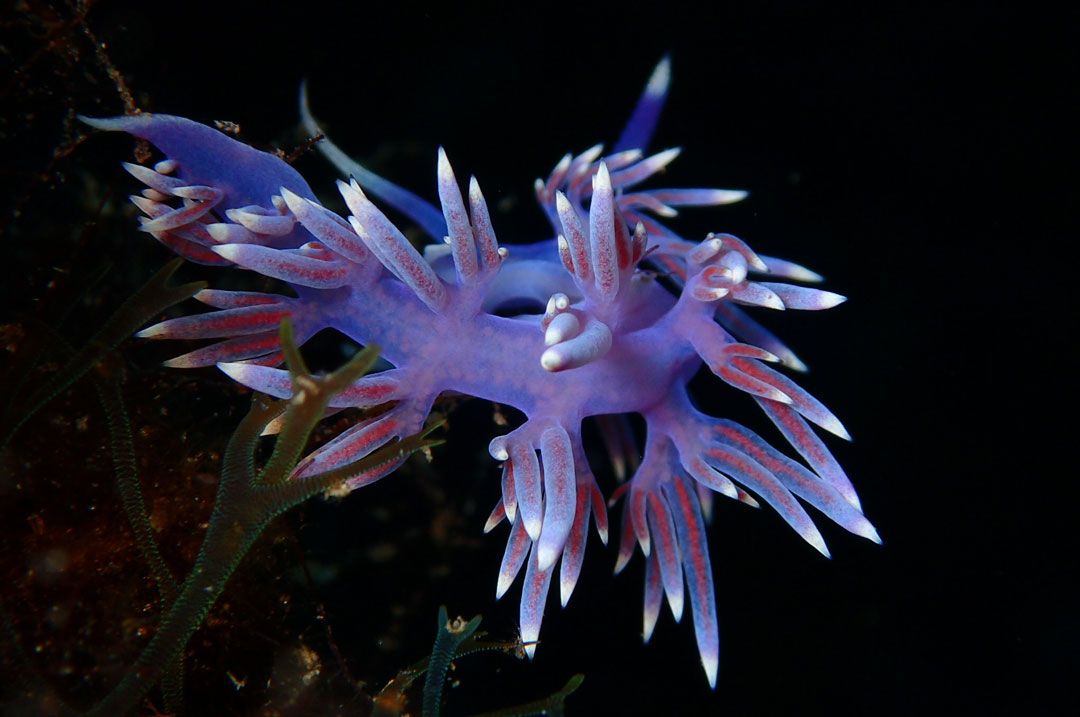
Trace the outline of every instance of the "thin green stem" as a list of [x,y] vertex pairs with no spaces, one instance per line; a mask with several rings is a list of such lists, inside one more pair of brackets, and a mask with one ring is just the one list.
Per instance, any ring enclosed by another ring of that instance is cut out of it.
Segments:
[[458,648],[466,640],[477,630],[481,622],[481,616],[476,616],[466,623],[459,618],[449,621],[445,606],[439,606],[438,627],[435,641],[428,665],[423,692],[422,717],[438,717],[440,713],[442,694],[447,674],[451,661],[455,658]]
[[[124,404],[121,385],[114,372],[110,372],[105,380],[97,379],[93,382],[105,413],[110,437],[117,491],[126,516],[134,534],[136,544],[150,568],[160,594],[161,615],[166,615],[180,590],[175,578],[163,559],[150,522],[138,474],[130,421]],[[166,712],[176,715],[182,711],[184,662],[182,652],[170,663],[162,678],[162,690]]]
[[[410,453],[438,443],[427,436],[441,423],[435,422],[420,433],[385,447],[350,465],[308,479],[287,481],[313,428],[321,418],[332,396],[361,376],[374,362],[376,349],[368,348],[339,370],[321,379],[308,374],[293,342],[291,330],[286,324],[280,333],[296,389],[292,398],[278,402],[256,394],[250,409],[229,442],[208,529],[193,568],[160,627],[121,682],[89,714],[107,716],[128,714],[162,676],[164,668],[175,661],[213,606],[246,553],[273,517],[355,475],[398,463]],[[272,454],[257,480],[253,474],[253,457],[261,432],[284,411],[284,424]]]
[[110,317],[98,332],[71,357],[64,367],[31,393],[18,410],[13,410],[14,417],[0,436],[0,449],[5,448],[19,428],[42,407],[70,386],[100,361],[102,357],[131,335],[141,326],[165,309],[193,295],[198,291],[206,287],[206,282],[194,282],[178,286],[168,286],[167,282],[183,263],[183,259],[174,259],[157,272],[148,282],[122,304]]

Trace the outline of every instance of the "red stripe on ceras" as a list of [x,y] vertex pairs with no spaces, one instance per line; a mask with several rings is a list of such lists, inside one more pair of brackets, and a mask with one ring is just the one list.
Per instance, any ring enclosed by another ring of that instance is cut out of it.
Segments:
[[282,297],[256,292],[234,291],[207,289],[199,292],[196,297],[200,302],[219,309],[240,308],[252,306],[278,303]]
[[501,483],[503,503],[508,512],[508,516],[512,516],[512,523],[516,516],[516,499],[513,466],[512,462],[508,460],[503,465],[503,470]]
[[595,484],[590,484],[590,490],[592,506],[592,510],[598,531],[603,535],[605,544],[608,531],[608,517],[602,494]]
[[337,450],[332,450],[325,456],[319,456],[324,461],[331,457],[335,462],[340,458],[349,459],[370,447],[383,443],[385,439],[394,434],[401,428],[401,422],[393,417],[384,417],[375,421],[348,438],[343,443]]
[[627,269],[632,263],[631,238],[626,223],[616,205],[613,209],[615,228],[617,259],[619,268],[623,270]]
[[690,561],[693,575],[694,589],[690,592],[695,599],[706,596],[711,587],[706,580],[707,566],[705,562],[707,554],[703,533],[698,530],[700,518],[697,505],[693,503],[683,480],[675,479],[672,483],[677,495],[678,508],[684,517],[688,531],[689,551],[683,551],[682,556],[684,561]]
[[617,553],[617,566],[620,566],[629,560],[633,554],[635,542],[635,536],[631,519],[628,512],[624,512],[621,530],[619,547]]
[[811,487],[824,498],[831,500],[824,492],[817,490],[817,486],[812,484],[808,486],[794,474],[787,465],[755,443],[750,436],[744,434],[737,429],[727,426],[717,426],[713,431],[730,442],[735,443],[742,452],[748,455],[766,469],[777,475],[783,474],[800,483],[804,488]]
[[304,262],[295,260],[293,255],[281,251],[278,256],[267,261],[270,266],[275,265],[279,273],[294,275],[297,279],[297,283],[303,283],[302,280],[312,280],[322,283],[336,282],[344,278],[348,274],[350,267],[346,262],[328,261],[313,257],[302,257],[310,261]]
[[160,243],[181,256],[197,263],[214,266],[228,266],[229,262],[210,250],[191,240],[182,238],[167,232],[155,232],[154,236]]
[[199,328],[226,331],[233,333],[250,333],[253,329],[262,330],[278,326],[283,318],[290,316],[291,312],[288,308],[269,305],[246,307],[235,310],[226,310],[201,316],[199,320]]
[[764,465],[767,461],[775,464],[769,456],[757,446],[746,436],[737,430],[730,427],[721,425],[714,428],[714,432],[720,435],[738,445],[739,449]]
[[508,548],[505,561],[507,566],[513,566],[513,574],[516,576],[525,560],[526,554],[531,545],[524,527],[523,522],[517,521],[515,523],[508,542]]
[[207,357],[214,356],[214,363],[233,361],[262,354],[276,349],[279,345],[279,339],[277,334],[258,334],[250,337],[239,337],[208,347],[204,350]]
[[759,483],[757,490],[765,492],[772,496],[774,500],[783,505],[790,510],[800,510],[789,492],[778,488],[775,481],[771,475],[763,475],[761,467],[757,465],[747,456],[738,451],[724,447],[714,447],[707,449],[706,454],[719,460],[726,461],[743,473],[756,479]]
[[801,451],[810,455],[815,463],[826,465],[832,462],[824,455],[816,444],[816,440],[807,440],[809,435],[816,439],[816,437],[794,409],[786,405],[773,401],[769,401],[771,407],[777,420],[787,429],[796,440],[792,441]]
[[394,394],[401,385],[396,379],[386,379],[375,376],[367,379],[363,379],[342,391],[338,396],[339,400],[354,403],[367,403],[373,405],[383,402],[386,398]]
[[588,488],[582,488],[577,491],[575,514],[574,522],[567,538],[565,550],[568,554],[576,556],[583,548],[584,541],[587,531],[589,516],[588,501],[589,503]]
[[777,395],[772,392],[780,390],[773,385],[728,365],[726,361],[729,357],[721,354],[719,361],[710,363],[710,368],[728,384],[742,391],[767,398]]
[[645,490],[632,490],[630,496],[630,503],[629,505],[633,528],[639,542],[641,543],[643,552],[648,553],[651,548],[651,541],[646,514],[646,504],[647,494]]
[[659,543],[656,548],[665,556],[665,560],[672,564],[676,564],[678,557],[678,548],[676,542],[670,514],[666,506],[658,495],[651,492],[648,497],[648,502],[654,513],[656,519],[653,526],[659,537]]

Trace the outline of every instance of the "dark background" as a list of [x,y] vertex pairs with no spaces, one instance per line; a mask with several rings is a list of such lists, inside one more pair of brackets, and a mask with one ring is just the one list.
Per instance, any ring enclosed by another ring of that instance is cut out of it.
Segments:
[[[1025,3],[941,3],[923,8],[761,2],[720,8],[521,6],[303,3],[284,8],[100,2],[84,17],[145,110],[239,123],[245,141],[288,150],[298,145],[296,95],[301,78],[309,79],[313,110],[338,144],[375,170],[426,196],[434,196],[434,148],[445,145],[460,175],[476,173],[493,205],[500,240],[511,244],[547,235],[530,184],[566,152],[615,139],[655,61],[671,52],[674,85],[653,147],[684,147],[668,176],[674,185],[746,188],[752,196],[737,207],[687,213],[676,225],[689,237],[710,230],[734,232],[760,251],[806,263],[851,301],[828,313],[768,318],[813,370],[802,384],[836,411],[856,438],[850,446],[829,440],[886,543],[881,548],[822,524],[834,558],[825,562],[771,514],[718,500],[710,538],[722,635],[719,684],[712,692],[701,675],[689,617],[676,627],[665,608],[650,646],[640,645],[641,559],[612,579],[613,550],[591,541],[580,585],[566,611],[552,597],[534,664],[495,659],[465,668],[446,708],[452,714],[503,706],[552,692],[577,671],[587,679],[568,704],[570,714],[1049,712],[1065,678],[1077,675],[1076,569],[1066,487],[1076,480],[1068,439],[1077,421],[1069,387],[1076,358],[1064,348],[1077,323],[1066,247],[1075,242],[1077,57],[1067,18],[1042,16]],[[431,464],[391,478],[338,505],[309,506],[287,519],[308,562],[335,567],[306,599],[323,606],[354,675],[376,686],[428,651],[439,603],[455,614],[484,614],[484,628],[507,638],[516,628],[518,588],[497,604],[492,600],[505,529],[476,539],[497,491],[496,468],[482,454],[495,429],[487,407],[474,403],[453,414],[449,442]],[[134,191],[115,163],[130,158],[130,141],[96,136],[55,162],[49,156],[65,140],[64,113],[116,114],[124,108],[64,6],[29,3],[8,14],[7,61],[21,72],[3,98],[7,195],[18,215],[5,211],[4,302],[14,311],[32,310],[59,258],[112,256],[115,297],[136,286],[167,254],[132,228],[87,242],[60,222],[91,210],[103,184]],[[459,548],[431,555],[414,536],[448,509]],[[711,408],[766,431],[766,423],[729,391],[701,396]],[[313,154],[297,164],[319,195],[333,203],[332,172]],[[226,690],[210,713],[255,713],[261,700]],[[303,634],[313,615],[298,608],[278,627]],[[133,372],[151,371],[161,355],[132,348]],[[376,565],[341,557],[367,554],[377,544],[398,555]],[[243,396],[231,395],[220,428],[227,432],[243,408]],[[205,370],[187,378],[224,393],[228,382]],[[394,615],[398,646],[380,644],[380,627]],[[193,704],[223,688],[192,681]],[[67,33],[74,53],[49,46]],[[222,273],[194,268],[189,274],[214,279]],[[416,499],[418,487],[443,493]]]

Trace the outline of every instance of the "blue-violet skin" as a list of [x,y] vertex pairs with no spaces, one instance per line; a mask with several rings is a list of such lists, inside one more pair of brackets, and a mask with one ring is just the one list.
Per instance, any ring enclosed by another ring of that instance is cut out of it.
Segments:
[[[464,194],[442,148],[437,154],[437,206],[354,163],[328,139],[317,146],[350,180],[337,183],[350,214],[344,218],[321,205],[301,175],[277,156],[254,149],[206,126],[173,115],[147,114],[84,121],[99,129],[123,131],[152,143],[167,157],[152,167],[124,164],[147,187],[131,199],[143,213],[140,229],[191,261],[214,266],[237,266],[281,281],[294,295],[205,289],[195,297],[216,311],[159,322],[137,335],[157,339],[224,339],[166,362],[180,368],[216,366],[244,386],[282,398],[293,393],[278,345],[277,326],[288,316],[301,343],[326,327],[336,329],[361,344],[377,344],[392,367],[361,379],[331,402],[334,409],[394,404],[389,410],[353,426],[303,459],[294,472],[295,480],[348,463],[420,428],[437,396],[448,390],[515,407],[528,417],[523,425],[491,441],[490,454],[502,464],[502,494],[484,530],[509,522],[509,537],[497,580],[499,598],[526,568],[520,606],[521,637],[531,658],[535,649],[550,583],[557,569],[561,602],[566,606],[581,571],[590,517],[602,542],[608,542],[607,505],[587,461],[581,437],[582,419],[597,416],[619,485],[610,499],[626,498],[615,572],[624,568],[638,546],[645,557],[644,640],[649,641],[664,598],[678,621],[688,594],[700,656],[709,684],[716,684],[719,639],[713,581],[705,531],[715,492],[755,507],[762,498],[813,547],[828,556],[826,545],[799,498],[854,534],[879,542],[851,483],[811,424],[847,440],[847,430],[825,406],[768,363],[803,372],[802,361],[743,308],[821,310],[845,301],[839,294],[771,279],[816,283],[822,277],[797,264],[761,254],[727,233],[689,242],[667,225],[679,208],[721,205],[741,200],[746,192],[716,189],[652,189],[640,187],[677,157],[678,149],[645,154],[670,85],[668,58],[658,64],[617,144],[606,155],[600,145],[561,159],[534,191],[556,237],[531,244],[500,248],[480,185],[472,177]],[[686,386],[703,364],[724,382],[756,401],[803,462],[792,459],[738,423],[705,415],[694,407]],[[420,254],[378,204],[402,213],[435,241]],[[642,458],[626,415],[640,413],[647,429]],[[352,478],[348,488],[360,488],[393,471],[394,466]],[[505,316],[510,307],[543,306],[542,313]],[[319,131],[303,99],[301,109],[308,132]]]

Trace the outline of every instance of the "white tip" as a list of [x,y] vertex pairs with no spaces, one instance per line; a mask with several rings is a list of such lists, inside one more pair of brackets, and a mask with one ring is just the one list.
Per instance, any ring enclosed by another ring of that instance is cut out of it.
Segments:
[[819,303],[823,309],[832,308],[847,301],[847,297],[833,292],[825,291],[821,291],[821,295],[818,296]]
[[500,524],[505,518],[505,510],[501,516],[494,512],[492,514],[487,520],[484,525],[482,531],[485,535],[489,533]]
[[545,571],[551,568],[560,556],[561,552],[561,547],[554,546],[541,542],[538,549],[537,566],[540,571]]
[[682,150],[681,147],[673,147],[658,153],[654,156],[658,169],[664,167],[672,162],[680,155]]
[[674,597],[668,594],[668,603],[675,621],[677,623],[681,622],[684,606],[684,595],[678,594]]
[[501,462],[509,459],[505,436],[498,436],[489,443],[489,454],[496,460]]
[[594,176],[592,182],[593,190],[594,194],[609,193],[612,191],[610,179],[610,175],[605,162],[601,161],[597,172]]
[[566,196],[562,192],[561,190],[556,190],[555,195],[556,206],[558,213],[562,214],[569,210],[571,206]]
[[800,373],[807,373],[809,370],[808,366],[792,352],[789,351],[781,357],[782,364]]
[[543,524],[541,516],[534,516],[524,521],[524,525],[526,532],[530,539],[534,542],[538,541],[541,533]]
[[710,687],[715,690],[718,670],[718,655],[709,655],[707,656],[702,656],[702,664],[706,674]]
[[164,361],[161,365],[168,368],[176,368],[183,369],[196,367],[191,362],[187,355],[183,355]]
[[660,612],[646,607],[644,612],[643,629],[643,643],[647,645],[650,640],[652,635]]
[[215,241],[221,244],[228,243],[228,239],[231,231],[230,226],[236,226],[225,223],[215,223],[207,224],[203,227],[211,236]]
[[822,428],[839,437],[847,441],[853,441],[852,437],[842,423],[834,416],[830,416],[829,419],[823,422]]
[[766,308],[783,311],[786,307],[781,298],[773,292],[769,291],[763,297],[763,301],[761,305]]
[[566,171],[569,167],[572,161],[573,157],[572,153],[566,153],[558,162],[554,168],[552,174],[558,174]]
[[599,157],[603,150],[603,143],[598,143],[585,150],[579,157],[586,166],[592,163],[598,157]]
[[724,477],[724,480],[718,484],[718,487],[710,486],[712,488],[723,495],[734,500],[739,500],[738,491],[732,482]]
[[[154,212],[158,211],[161,202],[165,201],[168,198],[154,190],[144,190],[143,196],[135,195],[129,195],[129,200],[134,204],[145,214],[149,217],[152,217]],[[152,192],[154,195],[147,195],[147,192]]]
[[284,200],[286,205],[295,213],[293,206],[301,206],[301,201],[306,201],[301,197],[283,186],[279,188],[280,197]]
[[575,582],[561,577],[560,580],[560,599],[561,607],[565,608],[567,605],[572,594],[576,584]]
[[663,96],[667,92],[671,79],[671,66],[670,57],[665,55],[656,66],[651,74],[646,87],[646,92],[649,96],[656,97]]
[[857,526],[856,534],[868,539],[879,545],[884,544],[879,534],[874,526],[869,521],[864,519]]
[[810,525],[802,535],[805,540],[827,558],[831,558],[831,554],[828,549],[822,536],[816,527]]
[[553,346],[569,339],[578,334],[580,330],[580,322],[574,314],[570,313],[560,313],[553,318],[546,329],[544,338],[546,346]]
[[439,145],[438,150],[437,170],[440,181],[447,182],[452,182],[456,181],[453,171],[445,151],[443,147]]
[[722,239],[711,235],[690,251],[687,256],[688,260],[696,264],[702,264],[717,254],[720,250],[722,246]]
[[218,369],[237,382],[243,384],[247,372],[249,368],[249,364],[238,362],[220,362],[216,364]]
[[211,250],[227,260],[236,263],[238,259],[241,249],[241,245],[233,244],[224,244],[218,246],[210,247]]
[[158,162],[154,165],[154,170],[161,174],[167,175],[172,173],[178,168],[178,161],[171,159],[166,159]]
[[212,187],[201,185],[188,185],[173,188],[172,192],[174,196],[197,201],[212,201],[221,196],[220,190]]
[[161,322],[140,331],[134,335],[138,338],[154,338],[163,334],[164,332],[163,326],[164,322]]
[[786,393],[774,387],[770,386],[769,395],[763,397],[788,405],[792,405],[793,401]]
[[716,204],[719,205],[732,204],[743,200],[749,196],[749,192],[742,190],[718,190]]
[[[560,253],[560,256],[564,255],[568,255],[570,250],[568,242],[563,234],[559,233],[556,238],[558,249]],[[568,270],[572,268],[567,266]]]
[[91,117],[77,113],[76,118],[80,121],[94,128],[109,131],[117,130],[116,123],[116,119],[98,118]]
[[557,348],[553,347],[544,351],[540,360],[541,367],[545,370],[551,372],[557,371],[564,367],[568,362],[565,356]]
[[514,579],[514,576],[502,573],[500,573],[498,577],[496,591],[496,600],[500,599],[505,594],[512,584]]
[[809,283],[819,283],[824,281],[824,276],[805,267],[789,261],[788,268],[788,276],[792,279]]

